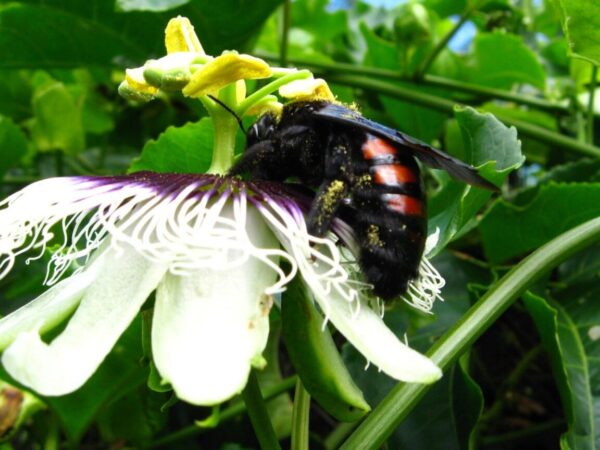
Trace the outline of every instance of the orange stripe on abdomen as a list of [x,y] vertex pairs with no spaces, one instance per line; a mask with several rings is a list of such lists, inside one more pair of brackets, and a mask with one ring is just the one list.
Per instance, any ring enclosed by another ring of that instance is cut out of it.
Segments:
[[406,215],[410,215],[421,216],[423,213],[423,203],[418,199],[407,195],[399,194],[382,194],[382,199],[390,210]]
[[362,151],[364,159],[368,160],[387,159],[393,160],[393,157],[397,155],[397,151],[393,145],[386,140],[378,138],[369,138],[362,144]]
[[371,167],[374,182],[381,185],[392,186],[400,186],[406,183],[413,183],[418,181],[416,175],[413,170],[405,166],[398,164],[391,164],[387,165],[379,165]]

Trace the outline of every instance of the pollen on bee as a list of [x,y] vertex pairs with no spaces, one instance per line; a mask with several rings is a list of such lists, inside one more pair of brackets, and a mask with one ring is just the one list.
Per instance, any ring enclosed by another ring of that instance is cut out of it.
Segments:
[[385,243],[381,240],[380,236],[379,227],[376,225],[372,224],[368,226],[367,233],[367,238],[370,245],[374,247],[384,247]]

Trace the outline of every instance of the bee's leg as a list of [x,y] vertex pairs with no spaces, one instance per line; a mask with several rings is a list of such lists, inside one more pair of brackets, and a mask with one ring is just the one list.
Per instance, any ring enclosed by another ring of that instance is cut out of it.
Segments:
[[318,236],[324,236],[343,201],[347,198],[350,190],[352,177],[352,165],[351,156],[352,145],[348,136],[344,133],[338,134],[329,135],[324,162],[324,178],[317,192],[308,215],[307,222],[309,233]]
[[337,210],[348,193],[348,183],[339,179],[325,180],[320,186],[316,194],[307,218],[307,222],[308,232],[312,235],[321,237],[325,235],[329,228]]
[[241,157],[229,171],[229,175],[240,175],[245,173],[249,173],[255,178],[272,180],[277,181],[282,180],[287,176],[281,168],[282,164],[281,160],[282,156],[277,147],[272,140],[265,140],[257,143],[246,149]]

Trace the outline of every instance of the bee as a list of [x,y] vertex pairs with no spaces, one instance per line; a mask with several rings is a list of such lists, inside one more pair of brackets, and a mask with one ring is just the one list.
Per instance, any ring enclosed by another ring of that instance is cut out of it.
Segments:
[[361,270],[377,296],[389,300],[402,295],[407,289],[409,281],[416,278],[424,249],[427,229],[426,199],[417,159],[430,167],[447,171],[454,178],[482,188],[497,190],[496,186],[480,176],[476,169],[410,136],[370,120],[348,107],[327,101],[300,101],[286,104],[279,116],[269,113],[263,115],[248,129],[245,153],[229,172],[233,175],[248,174],[255,178],[282,182],[293,177],[316,192],[307,217],[307,226],[310,234],[321,237],[326,234],[334,218],[341,216],[348,221],[356,234],[360,249],[358,260]]

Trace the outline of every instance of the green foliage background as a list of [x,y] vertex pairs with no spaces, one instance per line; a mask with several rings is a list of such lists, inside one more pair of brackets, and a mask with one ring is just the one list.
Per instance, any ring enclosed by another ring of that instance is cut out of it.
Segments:
[[[33,0],[0,3],[0,187],[3,197],[40,178],[69,175],[107,175],[139,170],[201,172],[210,164],[212,128],[200,104],[180,96],[164,97],[144,105],[133,105],[116,96],[124,70],[164,54],[163,31],[169,18],[180,15],[189,17],[209,55],[229,48],[251,53],[277,64],[305,67],[328,80],[339,100],[358,103],[364,115],[431,143],[478,167],[485,176],[502,185],[501,196],[473,189],[438,172],[428,171],[430,229],[440,228],[441,237],[434,263],[446,277],[445,302],[437,305],[432,316],[423,316],[399,304],[384,317],[398,335],[406,334],[414,347],[440,355],[445,343],[455,342],[445,360],[445,378],[422,396],[416,407],[389,404],[392,389],[405,389],[372,368],[364,370],[365,360],[352,348],[338,339],[344,360],[371,405],[403,410],[377,438],[364,438],[369,421],[346,444],[347,448],[376,448],[383,439],[391,449],[504,449],[527,448],[600,449],[600,248],[596,234],[579,246],[588,248],[563,262],[566,256],[535,263],[527,258],[517,270],[540,272],[523,286],[500,291],[498,281],[534,250],[551,242],[548,254],[560,244],[560,235],[600,216],[600,95],[594,96],[600,61],[600,8],[595,0],[424,0],[380,8],[355,0],[336,10],[325,0],[299,0],[285,4],[280,0],[243,1],[239,0]],[[27,392],[20,408],[9,401],[6,389],[0,393],[0,429],[7,448],[99,448],[136,447],[244,449],[259,447],[239,398],[222,407],[219,412],[183,404],[159,387],[146,345],[147,325],[142,312],[95,375],[80,391],[62,398],[36,398]],[[267,370],[259,376],[274,428],[284,447],[290,443],[293,372],[278,335],[279,316],[274,312]],[[27,265],[22,261],[0,285],[0,310],[5,315],[40,292],[45,269],[43,260]],[[359,424],[338,423],[314,401],[311,412],[310,448],[337,449]],[[504,295],[506,302],[481,320],[476,332],[468,321],[473,315],[472,305],[486,293],[485,302]],[[469,43],[458,50],[454,44],[466,29],[474,31]],[[452,341],[461,325],[469,338]],[[502,316],[514,296],[517,300]]]

